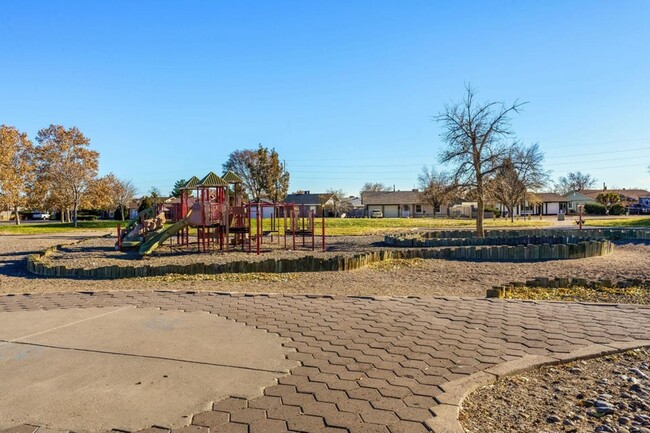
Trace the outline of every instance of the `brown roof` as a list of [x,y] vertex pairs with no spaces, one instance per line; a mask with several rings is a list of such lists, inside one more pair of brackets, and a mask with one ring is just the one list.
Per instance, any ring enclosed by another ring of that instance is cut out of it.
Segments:
[[302,204],[307,205],[322,205],[328,201],[332,196],[332,194],[328,193],[300,194],[295,193],[293,194],[288,194],[283,202],[290,203],[300,205]]
[[423,201],[418,191],[391,191],[385,192],[365,191],[361,193],[361,198],[363,205],[390,205],[413,204],[421,204]]
[[567,200],[564,196],[554,193],[532,193],[536,196],[543,202],[547,203],[552,202],[567,202]]
[[638,189],[609,189],[605,190],[599,189],[586,189],[578,192],[584,195],[590,197],[594,199],[601,193],[606,192],[613,192],[617,193],[622,196],[629,198],[635,201],[638,201],[639,197],[650,196],[650,192],[646,190]]

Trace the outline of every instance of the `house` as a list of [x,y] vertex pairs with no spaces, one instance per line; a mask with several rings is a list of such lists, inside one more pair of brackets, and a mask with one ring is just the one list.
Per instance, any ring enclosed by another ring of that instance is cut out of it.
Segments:
[[296,193],[288,194],[285,199],[285,203],[303,206],[304,214],[300,216],[307,216],[310,211],[318,212],[319,208],[324,206],[333,205],[333,194],[329,193],[310,193],[310,191],[297,191]]
[[366,217],[374,210],[378,210],[382,212],[383,216],[388,218],[411,217],[432,217],[436,215],[447,215],[447,206],[440,206],[434,210],[432,205],[424,202],[419,191],[415,189],[410,191],[365,191],[361,193],[361,201],[363,205]]
[[356,218],[365,216],[364,206],[363,205],[360,197],[351,196],[340,199],[344,206],[342,206],[346,209],[345,214],[347,217],[351,217]]
[[581,191],[572,191],[564,195],[566,199],[567,203],[567,213],[571,213],[573,214],[578,213],[579,206],[583,206],[590,203],[597,203],[595,199],[591,197],[586,195]]
[[[528,192],[529,197],[524,205],[516,205],[512,211],[514,216],[531,215],[551,215],[566,214],[568,209],[568,203],[567,198],[555,193],[538,193]],[[507,212],[507,207],[498,202],[496,206],[503,215]]]
[[614,192],[620,195],[621,203],[624,206],[631,204],[636,204],[640,202],[640,198],[643,197],[650,196],[650,192],[646,190],[638,189],[624,189],[587,189],[580,191],[580,193],[593,199],[595,202],[598,195],[602,193],[609,192]]
[[650,191],[639,189],[586,189],[579,191],[572,191],[565,195],[568,203],[568,213],[578,213],[578,205],[584,205],[590,203],[597,203],[596,197],[600,194],[606,192],[614,192],[620,195],[621,201],[621,205],[627,206],[640,203],[642,198],[650,196]]

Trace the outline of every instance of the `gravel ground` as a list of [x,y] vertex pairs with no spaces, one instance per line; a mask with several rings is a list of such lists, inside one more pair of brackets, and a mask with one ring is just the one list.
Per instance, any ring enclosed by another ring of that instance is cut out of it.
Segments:
[[650,433],[650,350],[634,350],[623,354],[549,367],[544,367],[535,371],[502,379],[494,384],[482,388],[469,396],[463,404],[460,419],[467,433],[550,433],[567,432],[576,433],[591,432]]
[[[492,286],[537,277],[580,277],[589,279],[608,278],[614,280],[630,278],[650,279],[650,244],[620,244],[612,255],[578,260],[518,263],[474,262],[435,260],[424,260],[413,267],[376,267],[349,272],[298,273],[285,280],[273,281],[258,278],[214,280],[207,277],[180,281],[168,278],[107,280],[45,279],[28,275],[25,269],[25,257],[50,245],[65,243],[92,235],[86,232],[82,234],[37,236],[16,235],[0,237],[0,293],[17,293],[50,291],[155,289],[174,290],[209,290],[216,291],[353,295],[419,296],[459,296],[484,297],[486,289]],[[368,237],[346,237],[330,244],[337,252],[377,248],[376,244],[382,237],[372,236]],[[198,255],[181,255],[195,260]],[[245,254],[245,258],[252,259],[259,256]],[[92,234],[99,235],[107,232],[97,232]]]

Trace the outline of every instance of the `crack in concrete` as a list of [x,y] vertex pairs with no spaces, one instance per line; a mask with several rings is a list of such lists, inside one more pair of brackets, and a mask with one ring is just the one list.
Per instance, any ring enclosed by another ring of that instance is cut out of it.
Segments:
[[216,367],[236,369],[284,375],[288,374],[288,370],[284,371],[228,364],[215,363],[204,361],[196,361],[169,357],[121,352],[106,351],[95,349],[90,349],[70,347],[36,343],[20,341],[0,339],[0,344],[12,344],[61,350],[110,355],[137,358],[175,362],[198,365],[203,365]]

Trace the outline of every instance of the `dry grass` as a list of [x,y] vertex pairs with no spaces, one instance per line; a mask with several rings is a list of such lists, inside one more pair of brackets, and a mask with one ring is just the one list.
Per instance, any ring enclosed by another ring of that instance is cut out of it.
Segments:
[[637,304],[650,304],[650,288],[644,287],[610,288],[591,288],[581,287],[559,288],[535,288],[523,287],[521,288],[513,288],[511,292],[505,297],[508,299],[520,299],[581,302],[612,303]]

